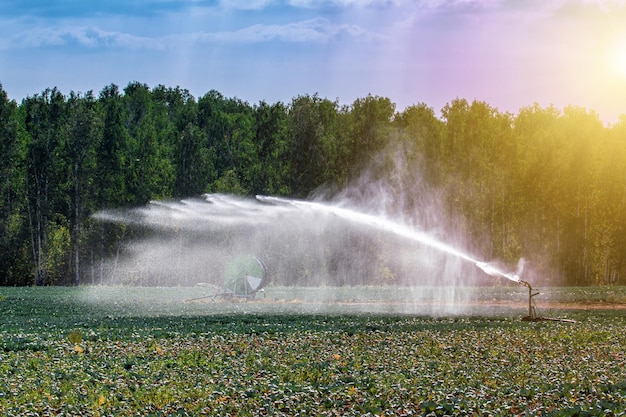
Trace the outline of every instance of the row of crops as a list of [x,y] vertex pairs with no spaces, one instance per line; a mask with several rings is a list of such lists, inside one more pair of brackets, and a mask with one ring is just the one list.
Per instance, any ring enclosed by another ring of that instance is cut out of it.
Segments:
[[626,408],[626,318],[620,309],[553,311],[578,320],[574,323],[545,322],[523,323],[516,315],[433,317],[392,314],[268,314],[237,312],[202,314],[202,310],[216,305],[175,303],[169,298],[160,304],[151,298],[149,313],[141,314],[113,301],[93,305],[53,289],[0,289],[0,307],[3,319],[0,329],[0,412],[4,415],[447,415],[624,415]]

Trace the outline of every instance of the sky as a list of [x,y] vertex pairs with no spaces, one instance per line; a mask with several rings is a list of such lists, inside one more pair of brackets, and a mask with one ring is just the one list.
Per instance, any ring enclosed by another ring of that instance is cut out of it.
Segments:
[[2,0],[0,7],[0,83],[11,99],[18,101],[56,86],[64,93],[93,91],[97,95],[104,87],[114,83],[122,89],[134,80],[151,86],[182,87],[198,98],[211,90],[255,104],[261,101],[289,103],[297,95],[314,94],[348,105],[368,94],[390,98],[399,112],[411,105],[424,103],[438,112],[455,98],[484,101],[501,112],[518,113],[520,109],[534,104],[562,109],[572,104],[595,112],[609,125],[626,113],[626,0],[105,0]]

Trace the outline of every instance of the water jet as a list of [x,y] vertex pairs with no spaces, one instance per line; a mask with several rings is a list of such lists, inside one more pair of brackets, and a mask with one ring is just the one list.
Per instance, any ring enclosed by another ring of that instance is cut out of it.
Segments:
[[[230,267],[223,262],[243,253],[252,253],[268,263],[274,277],[280,277],[282,284],[323,286],[368,285],[373,267],[380,268],[380,260],[386,261],[401,274],[411,274],[399,285],[419,285],[422,291],[432,291],[431,314],[457,314],[468,308],[468,296],[462,288],[481,274],[472,271],[472,265],[490,276],[502,278],[524,285],[520,279],[522,261],[516,273],[507,272],[494,262],[484,262],[442,241],[437,232],[423,230],[388,217],[384,211],[365,211],[350,201],[312,201],[257,195],[254,199],[218,194],[205,194],[202,199],[189,199],[178,201],[155,201],[145,207],[124,211],[104,211],[94,215],[98,220],[123,223],[153,230],[156,236],[137,243],[129,242],[125,249],[129,254],[125,272],[133,276],[141,274],[155,283],[149,285],[197,285],[200,280],[219,290],[205,298],[231,295],[251,299],[267,280],[265,276],[258,282],[259,275],[243,273],[229,283],[224,272]],[[529,317],[535,317],[531,296],[529,300]],[[125,269],[116,263],[113,273],[118,275]],[[328,276],[330,281],[317,281],[315,274]],[[341,274],[351,275],[347,281],[341,281]],[[414,299],[425,299],[422,293]],[[357,281],[363,274],[367,280]],[[382,241],[387,247],[376,246]],[[366,235],[366,240],[359,240],[361,235]],[[349,234],[358,235],[353,240]]]

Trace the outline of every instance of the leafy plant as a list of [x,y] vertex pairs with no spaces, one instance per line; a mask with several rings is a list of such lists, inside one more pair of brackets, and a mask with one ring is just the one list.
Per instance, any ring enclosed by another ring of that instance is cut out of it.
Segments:
[[68,338],[70,342],[76,345],[80,344],[82,341],[82,334],[81,332],[77,330],[73,330],[68,333]]
[[[99,289],[100,293],[119,294],[118,303],[86,303],[77,290],[66,292],[54,288],[26,289],[0,289],[11,294],[3,306],[13,310],[0,324],[0,412],[7,415],[47,414],[90,415],[331,415],[517,415],[588,416],[619,415],[626,412],[626,318],[620,311],[570,312],[577,324],[552,322],[526,323],[515,317],[464,316],[436,318],[401,315],[261,313],[221,312],[207,310],[228,305],[199,305],[197,311],[182,303],[172,303],[164,289],[148,294],[141,289]],[[132,309],[133,295],[149,298],[150,310]],[[84,350],[79,354],[68,354],[67,341]],[[127,305],[119,300],[130,299]]]

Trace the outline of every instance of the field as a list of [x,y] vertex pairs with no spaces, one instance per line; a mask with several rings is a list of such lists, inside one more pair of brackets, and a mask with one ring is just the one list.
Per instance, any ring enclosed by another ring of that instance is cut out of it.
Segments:
[[626,414],[626,288],[553,288],[544,290],[536,301],[542,312],[551,317],[574,319],[575,323],[552,321],[526,322],[519,319],[526,314],[527,292],[512,287],[467,289],[459,303],[473,308],[457,310],[442,304],[443,315],[423,315],[425,305],[432,314],[441,303],[433,290],[415,291],[394,288],[320,289],[269,288],[257,301],[231,302],[195,299],[207,293],[197,288],[50,287],[46,288],[0,288],[0,411],[1,415],[179,415],[493,415],[614,416]]

